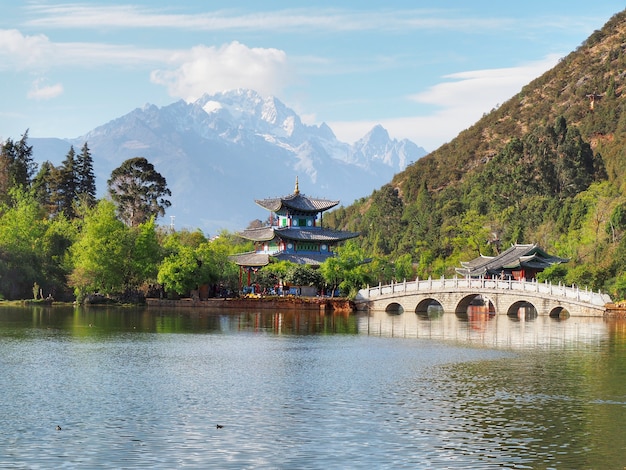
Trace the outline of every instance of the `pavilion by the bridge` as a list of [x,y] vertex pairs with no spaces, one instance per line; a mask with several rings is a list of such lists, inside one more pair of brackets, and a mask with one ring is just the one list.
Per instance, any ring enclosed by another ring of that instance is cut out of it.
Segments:
[[255,251],[230,256],[232,260],[240,267],[240,282],[242,271],[247,273],[247,285],[251,286],[251,272],[255,273],[273,260],[279,261],[284,260],[298,264],[305,264],[317,267],[328,258],[335,255],[334,248],[341,242],[359,236],[359,233],[324,228],[322,216],[323,212],[336,206],[339,201],[308,197],[300,192],[297,177],[295,189],[292,195],[281,197],[256,200],[257,204],[270,212],[270,224],[259,228],[250,228],[238,233],[241,237],[255,242]]
[[462,267],[456,268],[456,272],[465,277],[474,277],[499,278],[521,280],[526,279],[530,280],[535,278],[537,274],[552,265],[564,263],[570,260],[549,254],[535,244],[514,244],[507,250],[496,256],[481,256],[468,262],[461,262]]

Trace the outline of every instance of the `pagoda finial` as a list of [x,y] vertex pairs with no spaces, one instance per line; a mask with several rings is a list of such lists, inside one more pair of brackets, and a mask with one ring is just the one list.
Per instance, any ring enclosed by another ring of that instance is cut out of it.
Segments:
[[298,176],[296,176],[295,186],[294,193],[296,195],[300,194],[298,181]]

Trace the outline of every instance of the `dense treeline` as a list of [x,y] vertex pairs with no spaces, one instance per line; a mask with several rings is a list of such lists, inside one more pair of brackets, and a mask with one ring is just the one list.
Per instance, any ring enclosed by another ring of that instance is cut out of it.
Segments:
[[618,299],[626,297],[626,153],[625,64],[626,11],[617,15],[554,68],[528,85],[516,96],[492,111],[456,138],[407,168],[390,183],[349,207],[343,207],[325,216],[325,222],[337,227],[362,232],[361,247],[376,255],[394,258],[409,255],[420,277],[453,275],[460,262],[499,252],[514,243],[537,243],[550,252],[571,259],[569,263],[544,274],[544,278],[606,290]]
[[[201,231],[174,231],[156,224],[156,219],[164,215],[171,195],[165,178],[143,157],[128,159],[112,172],[108,185],[107,197],[97,200],[91,152],[86,142],[77,154],[72,146],[59,167],[47,161],[38,166],[33,160],[27,131],[19,141],[7,140],[0,147],[0,299],[44,299],[94,301],[113,299],[140,303],[146,296],[188,296],[204,288],[203,295],[238,295],[241,281],[239,268],[228,259],[231,254],[253,250],[253,244],[225,231],[209,240]],[[254,275],[253,281],[259,289],[268,290],[278,284],[314,286],[334,293],[338,288],[348,295],[369,282],[386,281],[394,276],[405,277],[412,275],[412,268],[405,257],[394,264],[377,260],[368,264],[362,250],[354,244],[349,244],[318,270],[285,262],[275,263]]]
[[209,240],[200,232],[173,232],[155,225],[156,218],[163,215],[170,203],[167,198],[170,194],[166,181],[145,158],[137,157],[126,161],[112,173],[106,198],[97,200],[93,163],[87,142],[77,154],[72,146],[59,167],[47,161],[38,166],[32,159],[32,147],[28,145],[28,131],[18,141],[6,140],[0,150],[0,299],[53,298],[59,300],[81,299],[95,294],[118,299],[139,300],[148,294],[163,295],[165,286],[170,294],[187,293],[201,284],[215,285],[221,281],[228,288],[237,280],[237,273],[227,258],[231,251],[241,244],[237,238],[226,234],[214,241]]

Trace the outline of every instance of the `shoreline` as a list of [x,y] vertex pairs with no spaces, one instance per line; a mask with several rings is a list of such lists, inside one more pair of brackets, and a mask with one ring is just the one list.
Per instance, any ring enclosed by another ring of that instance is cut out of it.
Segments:
[[243,308],[248,309],[252,308],[261,309],[284,309],[288,308],[314,310],[334,312],[352,312],[357,311],[353,301],[344,298],[289,297],[273,297],[245,298],[212,298],[204,300],[186,298],[178,300],[174,300],[150,298],[146,298],[146,307],[167,307],[176,308],[180,307],[189,308],[234,308],[239,309]]

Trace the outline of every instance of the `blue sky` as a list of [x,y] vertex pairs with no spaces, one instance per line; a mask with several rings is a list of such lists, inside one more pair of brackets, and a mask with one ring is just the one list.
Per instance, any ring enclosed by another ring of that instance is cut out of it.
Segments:
[[64,2],[0,0],[0,138],[18,138],[28,127],[30,137],[78,137],[92,129],[147,103],[163,106],[182,98],[190,102],[205,93],[243,87],[277,97],[300,114],[306,124],[328,123],[342,141],[354,142],[379,122],[396,138],[408,138],[430,151],[451,139],[579,46],[593,31],[602,27],[610,17],[626,8],[622,1],[593,2],[574,0],[508,2],[458,0],[372,1],[282,1],[180,2],[149,0],[128,2],[102,1]]

